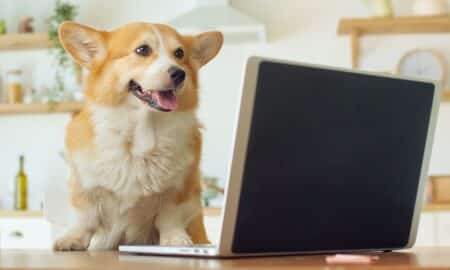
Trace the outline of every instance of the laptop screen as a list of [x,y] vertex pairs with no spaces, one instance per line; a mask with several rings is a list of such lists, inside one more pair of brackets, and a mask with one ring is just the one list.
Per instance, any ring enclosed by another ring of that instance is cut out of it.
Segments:
[[260,64],[247,152],[245,161],[237,219],[232,248],[234,253],[312,251],[399,248],[407,244],[413,217],[434,93],[434,84],[315,68],[275,63],[265,61]]

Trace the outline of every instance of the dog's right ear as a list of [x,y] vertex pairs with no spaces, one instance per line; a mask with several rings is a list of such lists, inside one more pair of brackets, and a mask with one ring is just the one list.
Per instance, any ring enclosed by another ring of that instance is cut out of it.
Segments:
[[107,51],[106,48],[106,42],[105,38],[106,32],[101,32],[87,26],[71,22],[64,22],[60,24],[58,31],[59,33],[59,38],[62,45],[66,50],[74,59],[79,64],[89,69],[93,67],[94,64],[102,61],[106,56]]

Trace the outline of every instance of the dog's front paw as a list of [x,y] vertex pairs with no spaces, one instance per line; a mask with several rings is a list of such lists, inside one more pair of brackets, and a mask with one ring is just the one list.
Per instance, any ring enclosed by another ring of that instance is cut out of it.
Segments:
[[82,237],[66,236],[55,241],[53,248],[54,251],[83,251],[87,249],[89,245],[89,241],[88,241]]
[[174,230],[169,232],[163,233],[161,233],[160,238],[160,245],[165,246],[191,246],[193,243],[189,235],[183,230]]

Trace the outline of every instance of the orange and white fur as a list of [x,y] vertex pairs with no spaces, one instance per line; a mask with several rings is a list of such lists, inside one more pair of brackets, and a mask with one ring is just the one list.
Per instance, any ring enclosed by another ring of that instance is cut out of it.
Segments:
[[54,250],[114,249],[120,244],[155,244],[181,246],[208,242],[204,227],[200,194],[200,171],[199,166],[202,141],[199,122],[196,116],[199,96],[198,89],[198,70],[218,54],[223,42],[223,35],[218,32],[208,32],[193,36],[183,36],[168,26],[159,24],[139,23],[128,24],[110,32],[96,30],[86,26],[66,21],[59,28],[60,40],[63,46],[76,62],[89,70],[85,88],[85,107],[67,126],[66,146],[71,166],[71,203],[77,214],[77,223],[61,238],[56,240]]

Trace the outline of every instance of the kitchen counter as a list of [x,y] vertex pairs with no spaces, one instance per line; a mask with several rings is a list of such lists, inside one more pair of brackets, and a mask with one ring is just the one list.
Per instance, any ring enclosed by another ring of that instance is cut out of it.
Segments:
[[[288,269],[323,269],[327,267],[324,255],[256,258],[228,259],[221,260],[213,259],[147,256],[140,256],[120,254],[115,251],[81,252],[62,252],[23,250],[2,250],[0,254],[0,268],[53,269],[157,269],[161,270],[168,269],[213,269],[217,270],[224,269],[275,269],[279,270]],[[364,269],[392,269],[408,269],[413,268],[417,269],[436,268],[450,268],[450,247],[434,247],[432,248],[421,248],[405,251],[380,254],[380,260],[372,265],[364,265]],[[362,265],[342,265],[338,269],[360,269]]]

